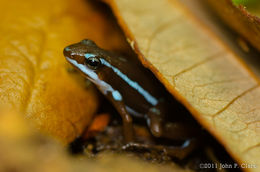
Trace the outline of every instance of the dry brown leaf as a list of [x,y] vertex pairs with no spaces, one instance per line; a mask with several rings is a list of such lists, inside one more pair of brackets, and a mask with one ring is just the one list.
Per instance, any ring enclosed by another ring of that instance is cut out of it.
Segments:
[[82,33],[77,34],[77,28],[72,24],[78,22],[72,14],[63,16],[69,5],[68,1],[18,1],[0,1],[1,18],[0,27],[1,38],[0,43],[0,52],[1,56],[0,67],[0,97],[1,105],[5,107],[8,106],[16,109],[25,114],[26,118],[32,119],[37,127],[65,142],[69,142],[79,135],[85,126],[90,120],[97,106],[97,96],[90,90],[85,90],[75,83],[68,74],[65,67],[66,63],[62,55],[62,50],[66,43],[80,39]]
[[244,37],[255,47],[259,50],[260,50],[260,20],[259,16],[256,16],[247,11],[247,9],[242,6],[235,6],[232,2],[231,0],[217,0],[219,1],[213,0],[203,0],[206,2],[210,4],[216,11],[219,16],[230,26],[237,32],[241,34]]
[[259,171],[260,165],[260,132],[259,128],[260,112],[259,104],[260,100],[260,94],[259,81],[235,55],[211,32],[201,23],[188,12],[178,0],[141,0],[108,0],[108,3],[112,8],[118,19],[121,26],[128,36],[129,42],[134,50],[138,53],[143,64],[152,70],[174,96],[184,104],[192,113],[197,120],[206,128],[224,145],[227,150],[240,164],[244,163],[258,166],[258,168],[247,168],[248,171]]
[[95,93],[92,89],[86,89],[77,84],[67,72],[68,65],[63,56],[62,52],[63,48],[67,45],[85,38],[94,39],[103,46],[110,49],[126,49],[126,44],[123,37],[115,26],[111,23],[109,18],[106,13],[98,12],[98,8],[94,3],[77,0],[59,0],[55,1],[49,0],[44,1],[38,0],[13,0],[11,1],[0,1],[0,9],[1,13],[0,30],[1,37],[0,42],[0,106],[15,108],[24,114],[35,123],[38,128],[56,137],[63,142],[67,143],[78,137],[89,122],[97,107],[97,97]]

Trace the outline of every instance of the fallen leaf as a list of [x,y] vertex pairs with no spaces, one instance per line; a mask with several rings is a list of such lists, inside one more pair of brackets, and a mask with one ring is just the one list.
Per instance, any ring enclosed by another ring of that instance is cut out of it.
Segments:
[[0,25],[1,38],[0,43],[0,106],[14,108],[23,114],[44,132],[48,133],[65,143],[70,142],[80,135],[86,126],[90,121],[97,108],[98,103],[96,93],[90,88],[86,89],[79,84],[68,74],[67,69],[69,65],[64,58],[62,52],[64,47],[69,44],[80,41],[82,39],[87,38],[95,40],[105,47],[111,49],[124,49],[128,48],[119,30],[115,25],[111,24],[110,19],[105,12],[100,12],[93,2],[77,0],[59,0],[55,1],[49,0],[44,1],[38,0],[15,0],[11,1],[0,1],[1,18]]
[[[210,0],[208,1],[204,1],[210,4],[211,6],[224,21],[237,32],[247,39],[253,46],[259,50],[260,50],[260,37],[256,35],[260,35],[260,17],[253,14],[260,14],[260,10],[255,11],[253,8],[251,12],[249,12],[247,8],[244,8],[244,6],[235,6],[232,2],[231,0],[220,0],[216,1],[214,0]],[[260,3],[258,2],[254,2],[258,4]]]
[[127,35],[131,46],[139,55],[140,59],[145,66],[151,69],[158,78],[176,98],[188,108],[196,119],[220,141],[231,155],[242,165],[244,163],[259,167],[246,168],[247,171],[259,171],[260,163],[260,132],[259,128],[260,110],[259,106],[260,96],[259,80],[253,74],[245,64],[220,40],[205,26],[199,21],[177,0],[162,0],[158,1],[142,0],[143,1],[135,0],[130,1],[126,0],[107,0],[107,2],[112,8],[121,26]]

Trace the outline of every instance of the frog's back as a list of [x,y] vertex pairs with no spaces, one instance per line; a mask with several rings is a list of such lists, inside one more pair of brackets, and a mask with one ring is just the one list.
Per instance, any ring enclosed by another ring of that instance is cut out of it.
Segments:
[[110,68],[106,68],[104,72],[103,70],[103,75],[105,82],[109,83],[112,87],[120,93],[126,106],[139,113],[145,114],[150,108],[157,105],[162,98],[164,94],[162,91],[164,89],[161,85],[151,73],[140,64],[135,62],[131,59],[122,56],[110,55],[108,60],[107,58],[104,63]]

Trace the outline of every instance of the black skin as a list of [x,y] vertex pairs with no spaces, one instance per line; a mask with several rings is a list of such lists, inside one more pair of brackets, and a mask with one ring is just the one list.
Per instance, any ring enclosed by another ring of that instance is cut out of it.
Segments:
[[[168,94],[161,84],[153,77],[149,71],[145,69],[142,65],[129,58],[119,56],[98,47],[93,41],[85,39],[78,43],[69,46],[65,48],[63,53],[67,60],[87,78],[94,83],[97,87],[112,103],[121,116],[123,122],[124,134],[127,147],[132,146],[136,147],[137,143],[133,143],[134,139],[133,126],[133,116],[145,119],[150,130],[153,136],[158,137],[176,140],[183,140],[192,139],[198,130],[196,127],[188,124],[184,125],[183,122],[178,122],[178,112],[180,115],[183,109],[175,107],[172,109],[172,104],[176,103],[173,98],[169,98]],[[166,149],[169,154],[174,154],[178,157],[185,157],[194,147],[194,140],[182,147],[177,147],[161,148]],[[140,148],[147,146],[139,144]],[[107,88],[107,86],[111,86],[112,90]],[[83,72],[82,68],[88,69]],[[93,77],[93,72],[97,76]],[[149,94],[148,99],[145,94]],[[152,96],[153,101],[149,100]],[[117,96],[119,92],[121,96]],[[117,94],[113,96],[116,91]],[[137,83],[137,85],[132,83]]]

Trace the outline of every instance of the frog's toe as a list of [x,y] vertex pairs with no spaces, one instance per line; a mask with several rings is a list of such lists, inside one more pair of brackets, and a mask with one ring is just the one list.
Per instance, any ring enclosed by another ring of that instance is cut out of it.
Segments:
[[152,124],[152,125],[150,129],[151,132],[153,136],[157,137],[161,137],[162,135],[162,128],[160,124],[159,123],[156,123]]

